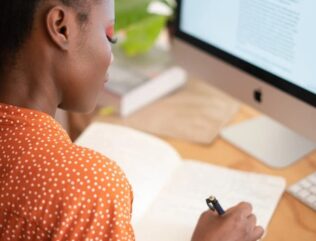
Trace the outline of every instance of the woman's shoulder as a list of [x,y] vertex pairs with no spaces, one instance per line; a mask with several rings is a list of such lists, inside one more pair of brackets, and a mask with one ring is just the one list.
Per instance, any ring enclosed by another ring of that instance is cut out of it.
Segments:
[[121,168],[115,162],[104,155],[93,150],[73,144],[64,147],[62,151],[58,148],[52,152],[50,157],[41,168],[43,170],[47,171],[44,179],[44,182],[50,183],[50,187],[56,187],[56,190],[61,190],[60,194],[64,193],[62,196],[74,197],[81,198],[83,194],[87,199],[92,201],[99,198],[115,199],[117,195],[122,193],[126,196],[130,196],[132,199],[132,188],[126,176]]
[[91,149],[80,146],[73,143],[63,147],[62,149],[58,149],[53,152],[51,157],[57,161],[56,164],[61,167],[65,170],[72,172],[76,172],[84,175],[93,177],[96,181],[96,177],[105,178],[110,177],[108,176],[114,177],[109,180],[119,179],[126,179],[125,174],[117,163],[106,156],[98,152]]

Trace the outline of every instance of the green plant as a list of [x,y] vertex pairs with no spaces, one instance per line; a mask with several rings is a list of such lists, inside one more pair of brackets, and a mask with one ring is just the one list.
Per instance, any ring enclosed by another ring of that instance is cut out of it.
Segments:
[[130,56],[138,54],[144,53],[151,49],[155,42],[161,31],[165,26],[167,21],[172,17],[172,14],[163,15],[155,13],[148,11],[150,4],[156,3],[163,4],[171,10],[175,7],[175,0],[115,0],[116,10],[116,31],[123,33],[124,37],[121,43],[120,43],[124,50],[126,54]]

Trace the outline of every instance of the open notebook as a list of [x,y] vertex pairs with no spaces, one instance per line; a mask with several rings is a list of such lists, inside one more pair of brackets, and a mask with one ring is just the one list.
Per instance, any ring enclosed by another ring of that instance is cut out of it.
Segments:
[[178,153],[167,143],[155,137],[136,130],[120,126],[93,122],[75,142],[79,145],[93,149],[116,161],[123,168],[134,189],[133,223],[137,240],[142,241],[161,241],[180,241],[190,240],[191,236],[200,214],[207,209],[205,199],[210,195],[215,195],[220,201],[224,209],[234,205],[241,201],[247,201],[252,203],[259,224],[266,228],[270,220],[285,187],[285,182],[283,178],[234,170],[190,160],[182,160]]

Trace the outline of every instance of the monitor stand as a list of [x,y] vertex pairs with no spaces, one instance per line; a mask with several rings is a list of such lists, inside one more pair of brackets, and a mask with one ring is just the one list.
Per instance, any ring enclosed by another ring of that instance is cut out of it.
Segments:
[[233,144],[261,161],[267,165],[274,168],[283,168],[288,166],[300,159],[316,148],[316,143],[309,140],[301,136],[275,121],[265,116],[258,117],[224,129],[220,132],[222,137]]

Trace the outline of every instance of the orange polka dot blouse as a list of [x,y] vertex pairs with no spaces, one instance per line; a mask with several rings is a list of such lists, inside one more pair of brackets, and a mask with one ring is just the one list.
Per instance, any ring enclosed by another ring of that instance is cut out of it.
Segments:
[[53,118],[43,113],[4,104],[0,104],[0,241],[29,240],[50,240],[54,241],[69,240],[101,241],[106,240],[112,241],[134,240],[134,234],[131,225],[132,195],[131,187],[121,169],[113,162],[100,154],[88,149],[73,144],[67,134]]

